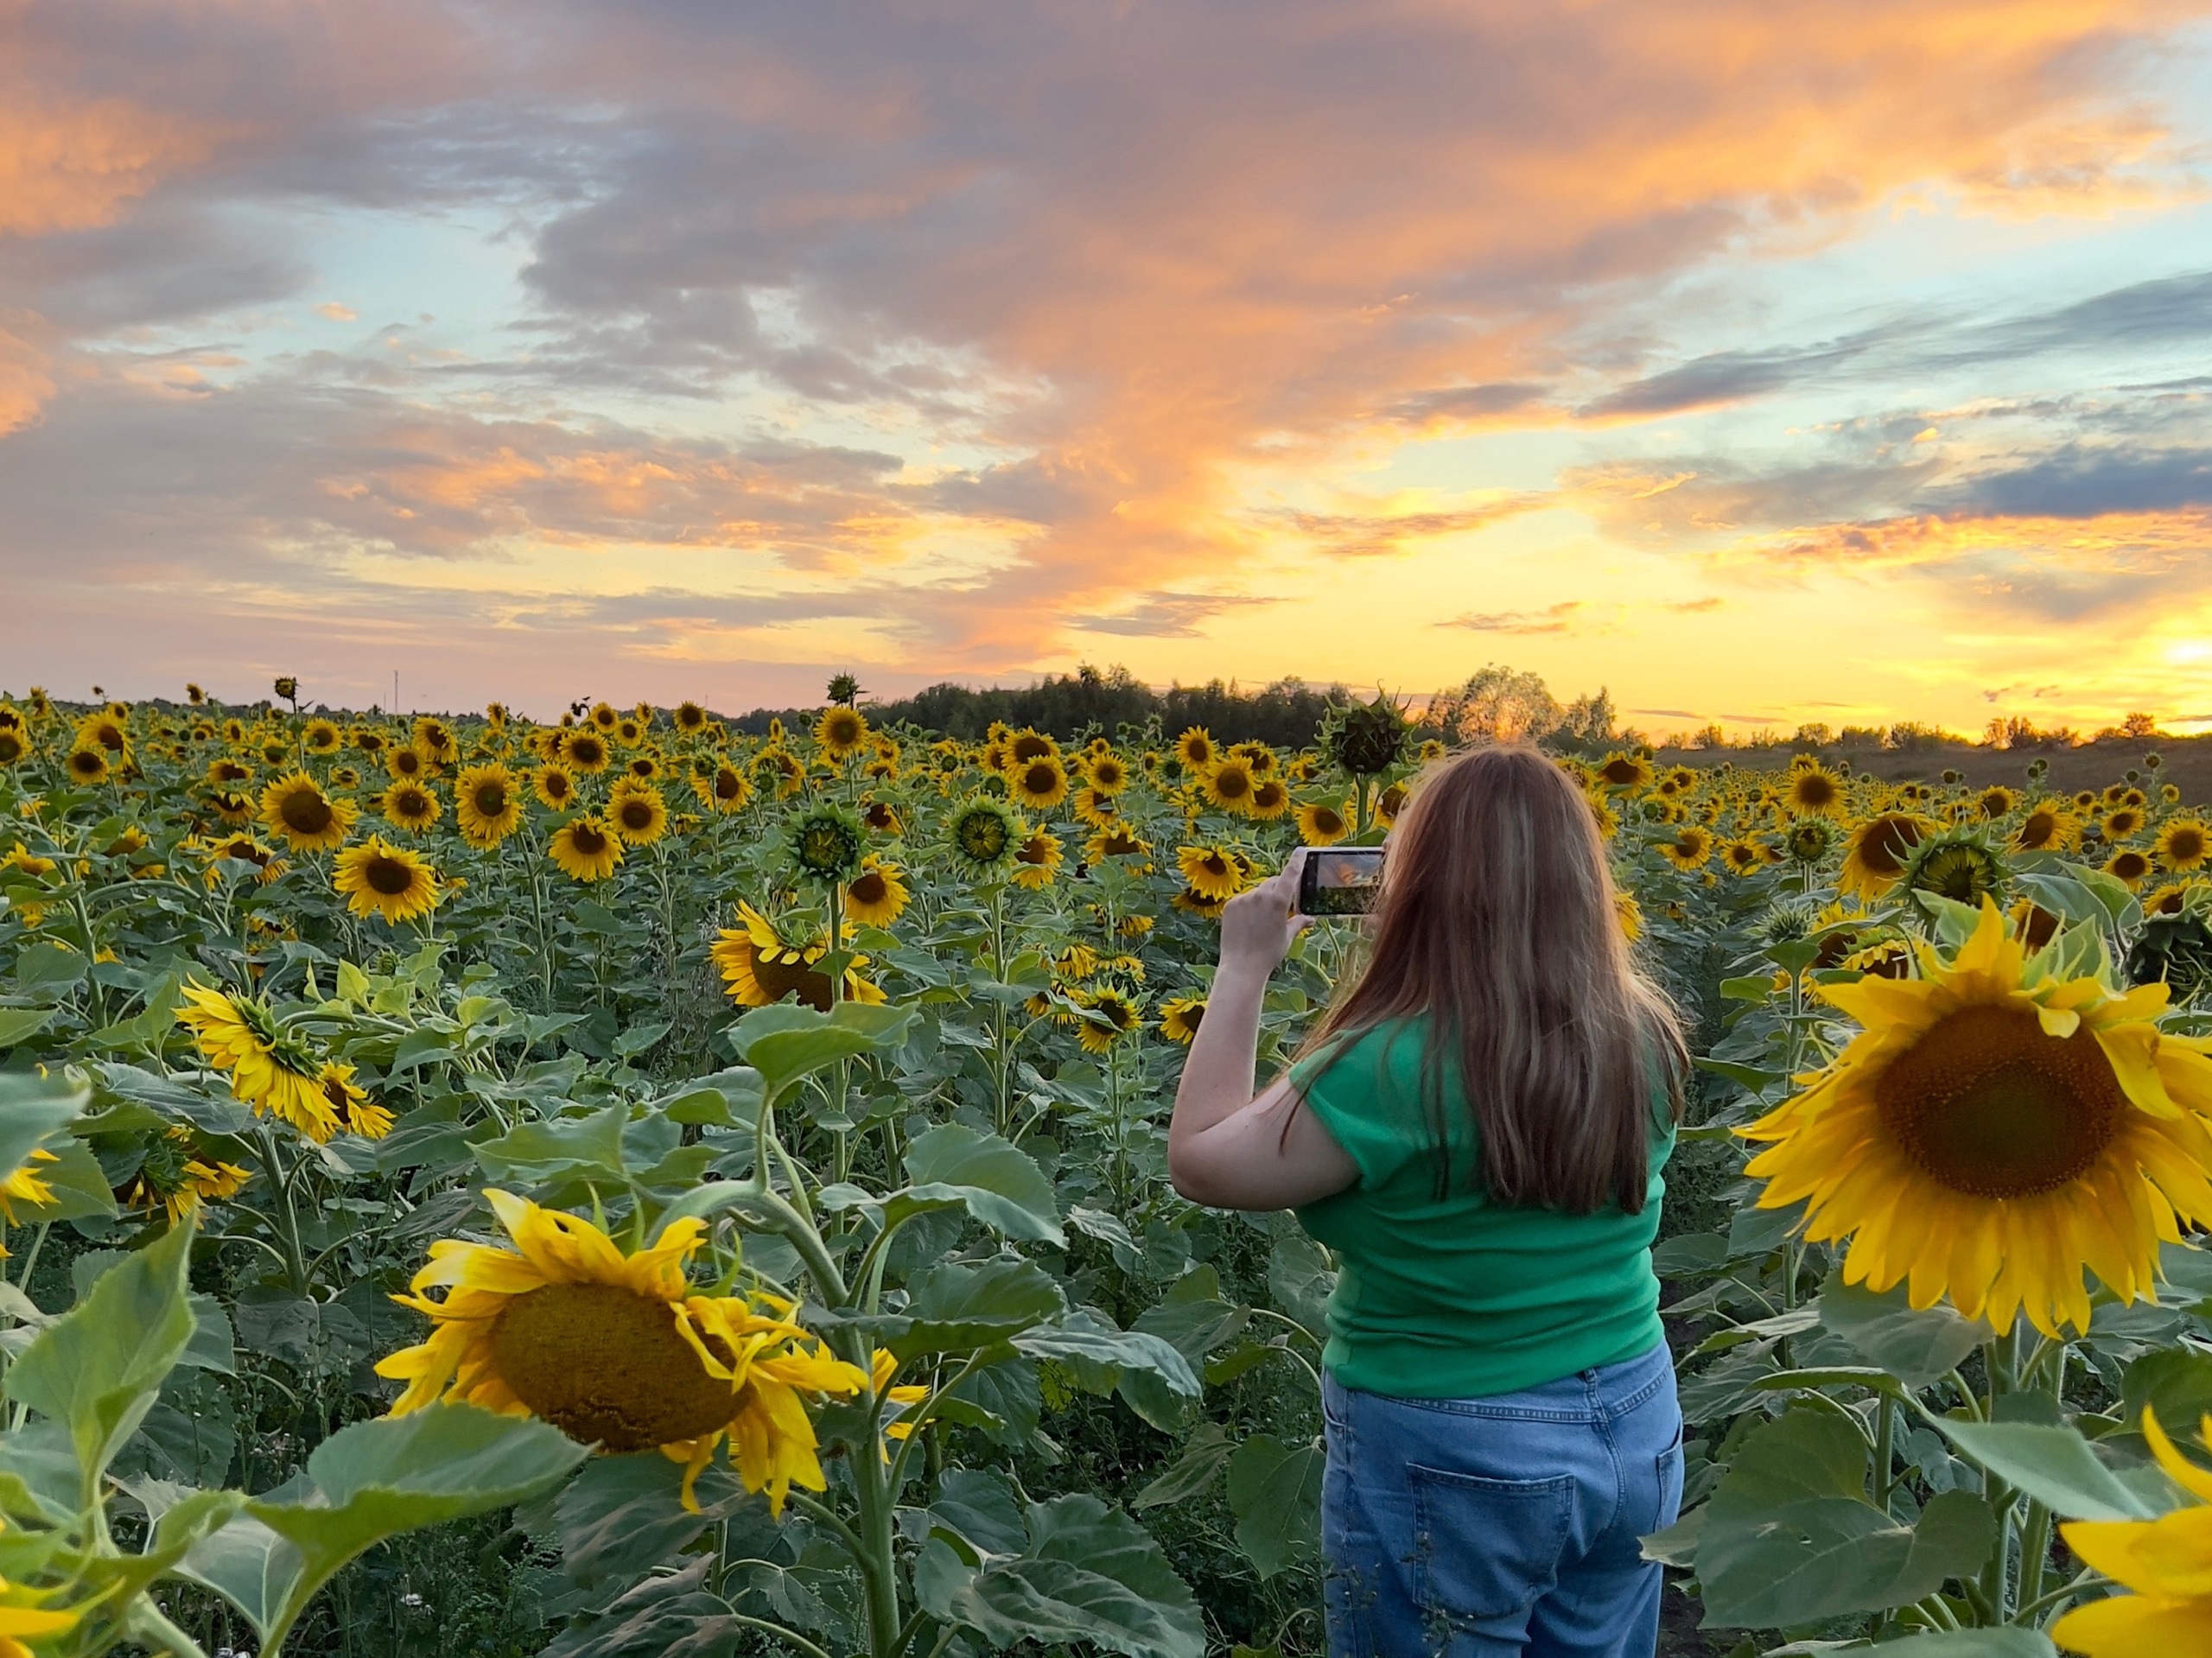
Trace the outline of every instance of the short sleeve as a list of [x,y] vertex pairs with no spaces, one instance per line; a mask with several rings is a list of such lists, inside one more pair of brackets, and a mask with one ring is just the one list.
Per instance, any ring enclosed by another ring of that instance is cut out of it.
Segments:
[[1404,1106],[1392,1097],[1391,1037],[1403,1033],[1387,1025],[1332,1044],[1297,1061],[1288,1076],[1307,1109],[1359,1169],[1361,1186],[1371,1188],[1382,1183],[1403,1166],[1410,1150],[1403,1128]]

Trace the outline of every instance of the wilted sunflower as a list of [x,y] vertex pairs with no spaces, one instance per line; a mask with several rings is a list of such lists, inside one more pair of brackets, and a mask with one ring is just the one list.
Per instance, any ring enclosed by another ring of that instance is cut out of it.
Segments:
[[741,771],[726,762],[716,765],[708,774],[694,778],[694,788],[703,804],[720,814],[730,814],[741,810],[751,800],[753,791],[751,783]]
[[[1885,810],[1866,819],[1851,830],[1838,882],[1840,892],[1868,899],[1878,897],[1903,878],[1916,850],[1936,827],[1916,814]],[[1800,819],[1801,826],[1821,823],[1820,817]]]
[[696,1512],[691,1486],[726,1435],[739,1477],[779,1515],[791,1484],[818,1492],[825,1487],[804,1394],[855,1394],[868,1385],[868,1375],[814,1347],[780,1302],[766,1317],[747,1299],[693,1293],[684,1267],[705,1239],[705,1223],[686,1217],[663,1229],[654,1246],[627,1255],[591,1223],[488,1188],[484,1194],[515,1248],[442,1239],[399,1301],[432,1320],[429,1339],[380,1361],[378,1373],[409,1384],[391,1411],[401,1416],[448,1395],[511,1415],[536,1415],[576,1439],[618,1454],[654,1449],[686,1467],[682,1497]]
[[576,804],[579,791],[575,775],[563,765],[549,762],[534,772],[531,778],[533,791],[542,804],[551,810],[568,810]]
[[320,785],[303,772],[296,772],[263,790],[259,804],[262,821],[273,835],[282,837],[296,851],[320,850],[341,845],[351,829],[357,812],[351,803],[327,796]]
[[601,817],[588,814],[572,819],[553,833],[548,843],[548,856],[566,873],[581,883],[593,883],[609,877],[623,860],[623,843]]
[[1161,1005],[1160,1029],[1162,1037],[1187,1047],[1194,1039],[1205,1013],[1207,1000],[1203,994],[1192,994],[1170,999]]
[[1351,831],[1351,822],[1346,811],[1347,803],[1309,802],[1296,808],[1295,819],[1301,843],[1313,847],[1326,847],[1342,841]]
[[107,781],[110,774],[110,766],[105,753],[96,747],[78,746],[71,750],[63,761],[63,770],[71,781],[84,786],[93,786]]
[[953,816],[948,827],[952,849],[962,872],[973,880],[982,881],[1003,878],[1029,833],[1026,825],[1006,804],[985,794],[971,797]]
[[1063,864],[1062,842],[1048,830],[1038,829],[1027,835],[1017,852],[1009,875],[1014,884],[1029,890],[1040,890],[1051,885]]
[[2138,886],[2153,873],[2153,865],[2148,854],[2136,848],[2120,848],[2102,866],[2104,871],[2120,880],[2132,890]]
[[2081,839],[2081,820],[2059,799],[2041,800],[2025,814],[2012,839],[2015,850],[2058,852],[2077,848]]
[[1183,846],[1177,851],[1177,867],[1190,891],[1203,899],[1218,905],[1243,892],[1247,883],[1247,865],[1232,849],[1217,845]]
[[1198,785],[1205,799],[1217,810],[1236,816],[1249,816],[1252,812],[1254,794],[1256,784],[1249,762],[1241,756],[1231,754],[1202,774]]
[[342,851],[334,863],[334,891],[346,897],[348,911],[358,917],[379,916],[389,924],[397,925],[429,913],[441,900],[441,882],[432,865],[413,851],[372,835],[366,842]]
[[1802,1092],[1739,1134],[1768,1145],[1746,1172],[1768,1183],[1760,1208],[1808,1202],[1804,1236],[1819,1242],[1852,1239],[1844,1278],[1882,1293],[1909,1276],[1910,1305],[1924,1309],[1948,1294],[1961,1312],[2008,1332],[2018,1313],[2053,1337],[2062,1319],[2086,1330],[2091,1312],[2082,1279],[2085,1266],[2124,1301],[2154,1294],[2161,1236],[2173,1237],[2175,1216],[2200,1225],[2212,1217],[2212,1139],[2202,1118],[2212,1110],[2212,1042],[2160,1031],[2152,1021],[2168,1000],[2163,984],[2115,995],[2094,977],[2061,982],[2031,963],[1993,904],[1984,903],[1976,931],[1949,962],[1921,945],[1922,978],[1826,984],[1821,994],[1861,1026],[1861,1033]]
[[327,1061],[317,1079],[333,1114],[345,1131],[366,1139],[381,1139],[389,1134],[394,1121],[391,1112],[371,1100],[354,1082],[355,1066]]
[[866,831],[858,816],[849,809],[828,800],[819,800],[793,814],[787,825],[786,842],[789,856],[803,876],[825,883],[847,884],[859,873],[866,848]]
[[188,1129],[175,1127],[147,1145],[138,1172],[116,1197],[122,1204],[149,1211],[162,1210],[172,1226],[198,1211],[205,1203],[227,1201],[252,1178],[249,1170],[200,1154]]
[[254,998],[227,995],[219,991],[188,982],[182,987],[183,1004],[174,1012],[176,1021],[192,1031],[202,1058],[212,1069],[229,1073],[232,1094],[260,1115],[274,1115],[320,1144],[327,1140],[338,1127],[317,1079],[321,1063],[303,1040],[280,1026],[268,1007]]
[[466,767],[454,781],[456,820],[461,835],[469,844],[481,849],[494,849],[520,826],[522,813],[520,783],[505,764],[493,762]]
[[1068,998],[1083,1015],[1075,1026],[1077,1041],[1085,1052],[1106,1054],[1118,1040],[1142,1030],[1141,1005],[1120,988],[1109,985],[1071,991]]
[[[742,900],[738,906],[740,926],[721,931],[709,954],[724,978],[727,993],[742,1007],[767,1007],[795,995],[799,1002],[825,1012],[833,1006],[831,980],[815,965],[830,951],[825,933],[797,946],[785,941],[772,922]],[[882,991],[860,976],[858,969],[867,959],[856,956],[845,971],[843,1001],[881,1003],[885,999]]]
[[845,915],[856,925],[887,927],[895,922],[909,903],[910,893],[899,866],[869,854],[863,859],[861,871],[845,888],[844,906]]
[[1211,734],[1202,727],[1193,726],[1185,729],[1175,741],[1173,753],[1186,772],[1202,772],[1213,764],[1218,751]]
[[2212,831],[2201,821],[2193,817],[2171,818],[2161,827],[2155,842],[2155,852],[2162,867],[2176,873],[2188,873],[2203,867],[2212,848]]
[[669,818],[665,803],[658,790],[651,784],[626,781],[613,793],[607,806],[607,820],[611,829],[630,848],[649,846],[660,839],[668,829]]
[[607,769],[612,757],[607,740],[596,728],[581,728],[569,732],[563,744],[563,758],[570,768],[582,775],[594,775]]
[[395,826],[411,834],[419,834],[429,829],[442,815],[442,805],[435,791],[424,784],[402,778],[392,783],[383,793],[380,804],[383,816]]
[[839,764],[858,753],[868,744],[871,732],[866,717],[856,708],[843,705],[833,705],[824,710],[814,727],[814,739],[827,758]]

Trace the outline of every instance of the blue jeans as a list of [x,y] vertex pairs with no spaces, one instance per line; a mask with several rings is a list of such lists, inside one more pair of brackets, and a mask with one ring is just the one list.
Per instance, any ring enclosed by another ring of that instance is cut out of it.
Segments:
[[1326,1453],[1322,1525],[1329,1648],[1334,1658],[1649,1658],[1656,1648],[1662,1568],[1642,1560],[1638,1538],[1676,1521],[1683,1483],[1682,1426],[1670,1356],[1663,1343],[1640,1357],[1508,1394],[1466,1400],[1413,1400],[1350,1390],[1324,1377]]

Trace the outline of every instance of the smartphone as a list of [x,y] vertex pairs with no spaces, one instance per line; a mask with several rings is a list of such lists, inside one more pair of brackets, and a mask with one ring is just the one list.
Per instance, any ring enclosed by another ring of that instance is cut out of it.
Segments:
[[1313,848],[1306,853],[1300,885],[1298,912],[1310,917],[1357,915],[1370,912],[1374,905],[1382,867],[1383,850],[1379,848]]

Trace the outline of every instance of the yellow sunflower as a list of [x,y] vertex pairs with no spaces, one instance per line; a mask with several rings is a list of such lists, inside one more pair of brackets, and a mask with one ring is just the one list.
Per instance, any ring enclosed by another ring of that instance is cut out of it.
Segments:
[[1374,810],[1376,822],[1384,828],[1393,827],[1399,814],[1402,811],[1408,798],[1408,791],[1403,784],[1394,784],[1382,790],[1376,798]]
[[1249,806],[1249,815],[1261,821],[1273,821],[1282,816],[1291,810],[1293,803],[1287,786],[1281,777],[1264,776],[1258,778],[1254,786]]
[[346,1131],[366,1139],[381,1139],[390,1133],[394,1119],[391,1111],[373,1102],[354,1081],[355,1066],[327,1061],[316,1078],[334,1115]]
[[463,839],[480,849],[494,849],[519,828],[522,814],[520,783],[505,764],[493,762],[463,768],[454,781],[456,820]]
[[2177,1217],[2199,1225],[2212,1217],[2212,1141],[2202,1117],[2212,1110],[2212,1041],[2160,1031],[2152,1021],[2168,1001],[2164,982],[2115,995],[2094,977],[2061,982],[2029,958],[1993,904],[1985,903],[1977,930],[1950,961],[1920,945],[1920,979],[1869,978],[1822,987],[1825,998],[1860,1024],[1862,1032],[1801,1092],[1739,1134],[1768,1145],[1746,1171],[1767,1183],[1759,1207],[1808,1202],[1804,1235],[1821,1242],[1851,1238],[1845,1279],[1883,1292],[1909,1276],[1910,1304],[1923,1309],[1948,1294],[1961,1312],[2008,1332],[2018,1314],[2051,1337],[2063,1320],[2086,1330],[2091,1312],[2082,1275],[2085,1266],[2125,1301],[2152,1294],[2161,1239],[2178,1240]]
[[2066,803],[2054,798],[2039,802],[2024,815],[2012,840],[2015,850],[2060,852],[2078,847],[2082,834],[2080,819]]
[[595,815],[584,815],[571,820],[553,833],[548,845],[548,855],[566,873],[577,881],[588,884],[607,878],[624,860],[623,843],[604,820]]
[[1052,883],[1063,864],[1062,842],[1050,831],[1039,829],[1027,835],[1017,850],[1013,862],[1009,867],[1009,878],[1015,885],[1029,890],[1040,890]]
[[1295,820],[1301,842],[1307,846],[1325,847],[1335,844],[1350,834],[1351,827],[1347,802],[1309,802],[1296,808]]
[[1142,1029],[1141,1004],[1116,987],[1103,986],[1070,991],[1069,999],[1083,1013],[1075,1028],[1078,1044],[1086,1051],[1098,1055],[1109,1051],[1116,1042]]
[[[819,934],[802,946],[787,943],[772,923],[747,903],[739,902],[740,927],[723,930],[709,953],[724,979],[728,994],[742,1007],[766,1007],[796,995],[798,1001],[826,1012],[832,1007],[832,987],[829,976],[814,965],[830,952],[826,934]],[[843,1000],[879,1003],[885,1000],[882,991],[860,976],[858,969],[868,959],[856,956],[846,970]]]
[[894,923],[907,905],[911,896],[899,866],[868,854],[863,858],[861,871],[844,890],[844,913],[855,924],[887,927]]
[[381,797],[380,805],[383,816],[394,826],[410,834],[421,834],[434,826],[442,812],[442,804],[434,790],[423,782],[400,778],[389,785]]
[[694,702],[687,700],[679,704],[674,714],[674,723],[677,729],[688,735],[695,735],[703,732],[710,722],[710,715],[702,706]]
[[410,745],[396,745],[387,752],[385,760],[386,772],[396,780],[423,780],[436,776],[439,769],[435,761],[420,748]]
[[72,749],[64,759],[63,769],[71,781],[83,786],[93,786],[106,781],[111,772],[106,754],[99,748],[79,746]]
[[1204,995],[1193,994],[1169,999],[1161,1005],[1160,1029],[1163,1037],[1187,1047],[1195,1039],[1205,1012],[1207,1000]]
[[2193,817],[2171,818],[2160,828],[2154,846],[2158,861],[2164,868],[2177,873],[2188,873],[2204,867],[2212,847],[2212,832],[2202,821]]
[[1889,889],[1903,876],[1916,849],[1936,827],[1916,814],[1889,810],[1871,816],[1853,828],[1847,839],[1838,885],[1840,893],[1872,899]]
[[[36,1172],[44,1165],[60,1161],[56,1153],[36,1147],[29,1153],[24,1163],[0,1179],[0,1214],[10,1227],[19,1223],[13,1206],[16,1202],[41,1206],[54,1203],[53,1189]],[[5,1258],[5,1248],[0,1248],[0,1258]]]
[[1737,838],[1724,842],[1718,850],[1721,864],[1739,877],[1747,877],[1767,865],[1766,850],[1761,842],[1753,838]]
[[1702,826],[1689,824],[1681,827],[1673,837],[1657,842],[1658,851],[1677,869],[1688,872],[1701,867],[1711,857],[1713,850],[1712,836]]
[[[2133,1592],[2076,1605],[2050,1628],[2050,1637],[2058,1645],[2093,1658],[2142,1658],[2152,1653],[2186,1654],[2212,1649],[2212,1475],[2177,1451],[2146,1404],[2141,1429],[2160,1467],[2196,1501],[2152,1521],[2075,1521],[2062,1525],[2061,1534],[2079,1560]],[[2200,1420],[2200,1437],[2212,1442],[2212,1415]]]
[[1150,852],[1149,843],[1141,838],[1132,826],[1124,821],[1115,819],[1099,825],[1085,844],[1084,859],[1094,865],[1111,857],[1140,856]]
[[378,1374],[409,1384],[391,1411],[400,1416],[447,1397],[550,1422],[574,1439],[616,1454],[654,1449],[685,1466],[683,1500],[696,1513],[692,1485],[726,1436],[736,1472],[749,1490],[764,1492],[779,1517],[792,1485],[820,1492],[825,1486],[806,1396],[855,1394],[869,1386],[868,1375],[836,1358],[789,1319],[789,1304],[694,1293],[684,1269],[705,1239],[705,1223],[688,1217],[665,1227],[652,1247],[627,1255],[591,1223],[488,1188],[484,1193],[514,1248],[441,1239],[399,1302],[432,1320],[429,1338],[378,1363]]
[[319,717],[308,721],[302,732],[302,744],[308,752],[321,755],[327,755],[334,752],[341,746],[342,736],[338,727],[329,720]]
[[1649,788],[1654,781],[1653,769],[1649,760],[1634,753],[1617,752],[1607,756],[1595,769],[1595,779],[1605,788],[1617,792],[1637,793]]
[[357,812],[351,803],[327,796],[318,783],[302,772],[296,772],[263,790],[259,801],[261,819],[273,836],[280,836],[296,851],[320,850],[341,845],[350,832]]
[[1993,785],[1982,791],[1974,802],[1975,808],[1983,817],[1993,819],[2009,815],[2017,807],[2018,798],[2013,791],[2002,785]]
[[1202,772],[1213,764],[1218,751],[1211,734],[1202,727],[1193,726],[1186,728],[1176,740],[1173,748],[1174,757],[1187,772]]
[[2132,839],[2142,830],[2145,823],[2144,813],[2136,807],[2123,805],[2107,813],[2099,825],[2101,833],[2107,841],[2117,843]]
[[1130,780],[1129,770],[1119,756],[1110,752],[1091,754],[1085,765],[1084,771],[1089,785],[1101,795],[1112,796],[1127,787]]
[[753,791],[752,784],[741,770],[725,762],[715,765],[710,773],[694,778],[694,788],[702,803],[718,813],[727,815],[741,810],[751,800]]
[[205,777],[209,785],[219,787],[231,787],[250,782],[253,775],[253,767],[234,758],[225,756],[212,760],[206,769]]
[[2105,871],[2120,880],[2131,889],[2136,888],[2153,873],[2153,866],[2149,854],[2133,848],[2120,848],[2101,866]]
[[252,1177],[249,1170],[226,1162],[207,1159],[199,1153],[188,1129],[175,1128],[149,1143],[138,1172],[117,1197],[128,1207],[163,1211],[173,1226],[209,1202],[221,1203],[236,1195]]
[[1057,806],[1068,797],[1068,781],[1065,768],[1055,755],[1045,755],[1025,760],[1016,760],[1007,773],[1008,793],[1017,804],[1040,811]]
[[174,1013],[176,1021],[192,1031],[201,1057],[211,1068],[229,1073],[232,1095],[261,1115],[275,1115],[320,1144],[329,1140],[339,1126],[318,1082],[319,1063],[302,1041],[280,1026],[264,1004],[188,982],[182,988],[183,1003]]
[[566,810],[576,804],[579,789],[575,776],[564,765],[548,762],[531,775],[533,791],[542,804],[552,810]]
[[1842,778],[1816,760],[1794,765],[1784,786],[1784,798],[1792,813],[1800,816],[1840,816],[1846,801]]
[[660,839],[668,829],[669,817],[664,801],[658,790],[650,784],[625,781],[609,800],[607,816],[610,829],[628,848],[647,847]]
[[834,705],[823,711],[814,727],[814,738],[826,757],[839,763],[859,753],[869,742],[870,728],[865,715],[850,706]]
[[444,721],[433,716],[420,716],[413,722],[412,734],[413,745],[427,758],[442,765],[452,764],[459,757],[459,746],[455,736]]
[[34,746],[27,732],[20,727],[0,726],[0,766],[13,766],[31,755],[34,751]]
[[1236,816],[1252,815],[1256,781],[1248,760],[1233,753],[1201,775],[1199,789],[1206,802],[1218,810]]
[[1243,891],[1246,886],[1245,866],[1232,849],[1216,845],[1180,847],[1177,853],[1177,867],[1190,891],[1206,901],[1220,905]]
[[379,915],[387,924],[395,925],[429,914],[442,899],[442,885],[435,868],[420,854],[374,835],[363,843],[343,850],[334,862],[334,890],[346,898],[348,912],[359,918]]
[[611,761],[612,754],[607,738],[595,728],[582,728],[569,732],[563,744],[563,759],[572,770],[584,775],[594,775],[606,770]]

